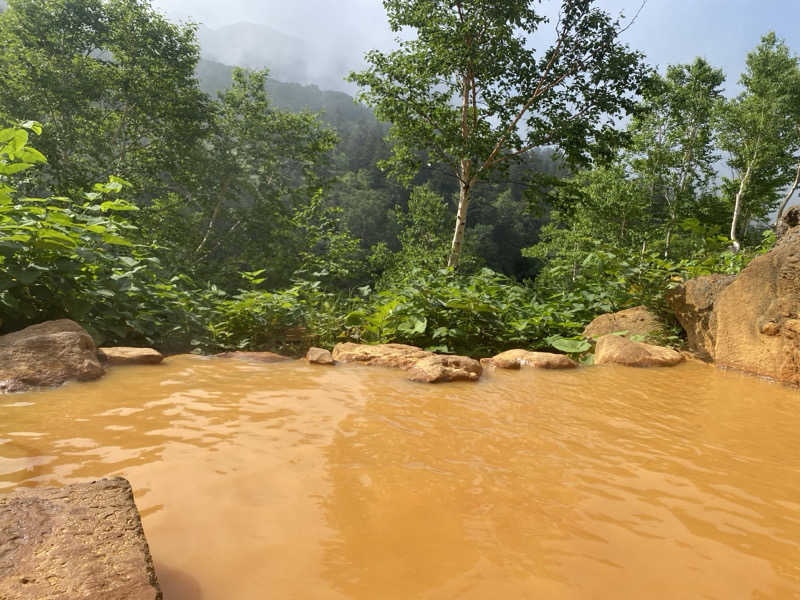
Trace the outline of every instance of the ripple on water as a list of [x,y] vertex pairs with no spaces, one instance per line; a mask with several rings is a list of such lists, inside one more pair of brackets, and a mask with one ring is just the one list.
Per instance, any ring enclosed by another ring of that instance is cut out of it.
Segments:
[[800,598],[800,461],[798,391],[696,364],[658,370],[599,367],[569,371],[490,371],[478,384],[423,385],[407,382],[400,372],[355,366],[318,368],[300,361],[266,364],[171,356],[157,371],[141,367],[113,369],[101,381],[17,396],[0,421],[0,488],[63,483],[119,474],[131,479],[165,593],[172,600],[260,597],[267,588],[275,597],[476,599],[493,598]]

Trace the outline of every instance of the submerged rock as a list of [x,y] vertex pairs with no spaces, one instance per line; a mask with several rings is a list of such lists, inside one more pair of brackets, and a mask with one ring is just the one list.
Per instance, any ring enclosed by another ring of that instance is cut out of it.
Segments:
[[336,344],[332,354],[333,359],[339,362],[355,362],[373,366],[383,366],[404,369],[410,369],[418,360],[435,355],[416,346],[392,343],[371,345],[351,343],[347,342]]
[[729,367],[789,383],[800,384],[800,226],[786,232],[773,250],[753,260],[720,295],[715,304],[716,335],[713,357],[718,366]]
[[717,323],[714,311],[716,303],[721,294],[736,278],[732,275],[712,274],[691,279],[669,291],[666,296],[666,300],[674,312],[678,321],[686,332],[688,348],[705,360],[713,359],[716,337]]
[[104,370],[97,357],[97,350],[93,340],[86,330],[72,320],[63,319],[41,323],[0,337],[0,393],[22,391],[32,387],[60,385],[69,380],[87,381],[99,378],[104,374]]
[[291,360],[293,358],[269,352],[232,351],[218,354],[214,357],[240,360],[244,360],[267,363],[271,363]]
[[464,356],[452,355],[440,355],[436,354],[417,361],[408,371],[408,380],[424,383],[434,383],[458,381],[476,381],[480,378],[483,369],[479,361]]
[[665,325],[660,318],[644,306],[638,306],[629,309],[600,315],[587,325],[583,332],[584,337],[596,340],[605,335],[624,331],[624,337],[630,337],[636,335],[649,339],[656,337],[664,331]]
[[567,356],[562,354],[529,351],[521,349],[513,349],[501,353],[491,358],[481,360],[481,362],[489,366],[505,369],[519,369],[522,367],[528,367],[550,369],[559,369],[576,368],[579,364]]
[[672,366],[683,361],[684,357],[674,349],[633,341],[618,335],[607,335],[600,338],[596,344],[594,359],[596,364],[619,364],[637,367],[666,366]]
[[152,365],[161,363],[164,357],[161,353],[154,349],[150,348],[123,347],[102,347],[98,349],[98,356],[101,361],[109,365]]
[[161,600],[162,596],[130,486],[126,479],[116,478],[58,488],[21,488],[6,496],[0,496],[0,598],[7,600],[56,600],[77,598],[119,600]]
[[306,355],[306,360],[310,363],[314,364],[331,365],[335,362],[330,351],[320,348],[310,347]]

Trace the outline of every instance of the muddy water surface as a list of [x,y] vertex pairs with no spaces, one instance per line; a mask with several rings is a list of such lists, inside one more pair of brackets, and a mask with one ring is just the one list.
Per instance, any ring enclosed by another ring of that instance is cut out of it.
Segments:
[[184,356],[169,358],[163,366],[116,368],[97,383],[68,385],[57,390],[0,397],[0,494],[19,486],[56,485],[121,474],[132,482],[166,600],[371,599],[800,598],[800,391],[752,378],[693,364],[658,370],[599,367],[569,372],[492,372],[477,384],[420,385],[406,382],[400,372],[359,366],[315,367],[296,362],[268,365]]

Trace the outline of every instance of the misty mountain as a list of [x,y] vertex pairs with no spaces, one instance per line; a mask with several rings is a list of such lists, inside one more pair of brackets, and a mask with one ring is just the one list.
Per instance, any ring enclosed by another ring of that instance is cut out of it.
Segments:
[[200,25],[197,32],[202,58],[219,63],[257,69],[268,68],[272,77],[276,80],[318,85],[322,88],[353,92],[353,86],[342,80],[346,73],[359,67],[357,59],[347,57],[332,41],[301,39],[284,34],[265,25],[249,23],[239,23],[216,29]]
[[[356,122],[372,126],[378,124],[371,109],[362,104],[356,103],[353,97],[343,92],[320,89],[317,85],[305,85],[298,83],[277,81],[271,70],[266,89],[273,104],[278,108],[295,112],[308,111],[315,113],[322,113],[323,120],[339,129],[346,123]],[[201,89],[212,96],[230,87],[232,79],[232,73],[235,67],[202,58],[197,65],[196,72]]]

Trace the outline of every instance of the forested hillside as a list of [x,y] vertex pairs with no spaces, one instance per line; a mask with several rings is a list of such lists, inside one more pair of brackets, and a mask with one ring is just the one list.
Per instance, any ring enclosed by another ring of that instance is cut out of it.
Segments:
[[[362,91],[359,105],[344,93],[270,79],[268,74],[201,59],[196,29],[168,22],[145,0],[12,0],[0,17],[0,71],[6,75],[0,94],[0,328],[6,332],[44,319],[67,316],[82,322],[105,342],[153,344],[168,349],[256,348],[288,351],[338,340],[403,341],[450,352],[479,353],[511,347],[563,347],[597,313],[642,303],[660,309],[665,289],[686,276],[714,271],[735,272],[773,242],[768,215],[791,197],[797,184],[800,69],[796,55],[771,33],[749,54],[738,97],[724,97],[726,74],[701,59],[656,73],[640,53],[619,42],[619,23],[589,2],[564,1],[559,42],[542,54],[525,41],[542,25],[534,3],[512,1],[513,19],[482,0],[467,3],[469,11],[437,13],[429,0],[385,2],[391,26],[417,33],[392,53],[369,52],[365,70],[350,77]],[[474,37],[481,23],[491,23],[491,35]]]

